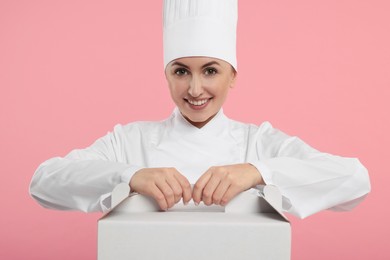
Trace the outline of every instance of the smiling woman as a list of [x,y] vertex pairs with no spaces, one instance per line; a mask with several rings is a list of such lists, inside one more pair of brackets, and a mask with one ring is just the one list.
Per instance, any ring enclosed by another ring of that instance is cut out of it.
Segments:
[[52,158],[41,164],[36,171],[30,186],[31,195],[43,206],[63,210],[75,209],[85,211],[104,211],[110,209],[110,195],[114,187],[121,182],[128,183],[132,191],[153,197],[164,211],[182,200],[186,205],[191,199],[196,203],[226,205],[234,196],[250,188],[262,188],[265,183],[277,186],[283,195],[283,209],[302,218],[326,209],[349,210],[358,204],[371,189],[367,171],[358,159],[341,157],[319,152],[296,137],[292,137],[274,128],[267,121],[257,126],[234,121],[224,115],[222,108],[230,89],[235,85],[237,72],[236,47],[237,0],[200,0],[194,1],[164,0],[164,53],[165,73],[171,96],[177,107],[168,119],[158,122],[136,122],[125,125],[117,125],[113,132],[99,139],[88,148],[73,151],[63,158]]
[[235,85],[236,73],[229,63],[222,60],[206,57],[187,57],[185,58],[180,58],[169,63],[165,71],[172,99],[183,115],[191,124],[199,128],[203,127],[206,124],[214,117],[221,108],[227,97],[229,89]]

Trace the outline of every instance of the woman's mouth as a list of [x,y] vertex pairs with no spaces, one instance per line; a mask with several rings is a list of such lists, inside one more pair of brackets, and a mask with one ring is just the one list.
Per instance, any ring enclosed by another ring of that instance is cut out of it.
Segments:
[[184,99],[189,103],[190,107],[197,110],[202,109],[207,106],[207,105],[211,99],[212,98],[209,98],[205,99],[196,100]]

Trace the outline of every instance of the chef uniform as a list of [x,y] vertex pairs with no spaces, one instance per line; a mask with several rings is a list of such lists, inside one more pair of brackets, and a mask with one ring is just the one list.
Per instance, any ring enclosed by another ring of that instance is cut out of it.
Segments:
[[[359,203],[371,189],[367,169],[355,158],[346,158],[320,152],[308,145],[298,138],[290,136],[272,127],[268,121],[258,126],[234,121],[225,116],[222,108],[203,128],[198,128],[189,123],[176,108],[168,119],[158,122],[135,122],[125,125],[116,125],[114,130],[98,140],[88,148],[74,150],[62,158],[58,157],[47,160],[39,166],[34,175],[30,187],[31,195],[44,207],[65,210],[75,209],[87,212],[96,211],[105,211],[110,209],[110,193],[116,185],[122,182],[129,183],[132,176],[141,168],[174,167],[193,184],[209,167],[242,163],[249,163],[256,167],[267,185],[277,185],[283,196],[283,210],[302,218],[326,209],[339,210],[349,210]],[[227,61],[236,69],[235,48],[235,40],[237,0],[199,0],[195,1],[165,0],[164,5],[164,65],[179,57],[198,56],[214,57]],[[207,41],[198,40],[201,34]]]

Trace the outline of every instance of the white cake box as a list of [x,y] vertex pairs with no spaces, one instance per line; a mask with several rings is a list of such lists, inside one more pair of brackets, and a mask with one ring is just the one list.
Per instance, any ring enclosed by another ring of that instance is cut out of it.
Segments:
[[98,221],[98,260],[120,260],[124,259],[141,260],[157,260],[161,259],[178,260],[219,260],[290,259],[291,243],[291,225],[281,212],[281,196],[278,190],[272,186],[265,186],[263,191],[252,189],[237,196],[225,207],[188,204],[189,205],[178,204],[167,211],[159,211],[157,205],[153,199],[137,194],[129,195],[129,189],[127,183],[116,187],[112,194],[112,205],[117,205]]

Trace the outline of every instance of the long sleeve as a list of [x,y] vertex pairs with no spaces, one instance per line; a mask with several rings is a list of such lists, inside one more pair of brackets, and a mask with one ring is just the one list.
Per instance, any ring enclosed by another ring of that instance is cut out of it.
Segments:
[[100,211],[106,211],[110,206],[110,193],[116,185],[122,182],[129,182],[131,176],[141,167],[127,164],[123,155],[123,145],[121,141],[121,127],[117,126],[117,130],[99,139],[89,147],[85,149],[74,150],[63,158],[58,157],[50,159],[41,164],[36,171],[32,179],[30,186],[30,190],[31,196],[39,202],[44,207],[62,210],[80,210],[85,212]]
[[265,183],[277,186],[280,190],[283,196],[283,206],[284,210],[301,218],[303,218],[325,209],[338,210],[349,210],[360,202],[370,190],[370,182],[366,168],[355,158],[347,158],[319,152],[308,145],[298,138],[289,136],[282,132],[272,127],[270,123],[265,122],[253,136],[255,145],[254,150],[258,161],[251,162],[259,171],[262,175]]

